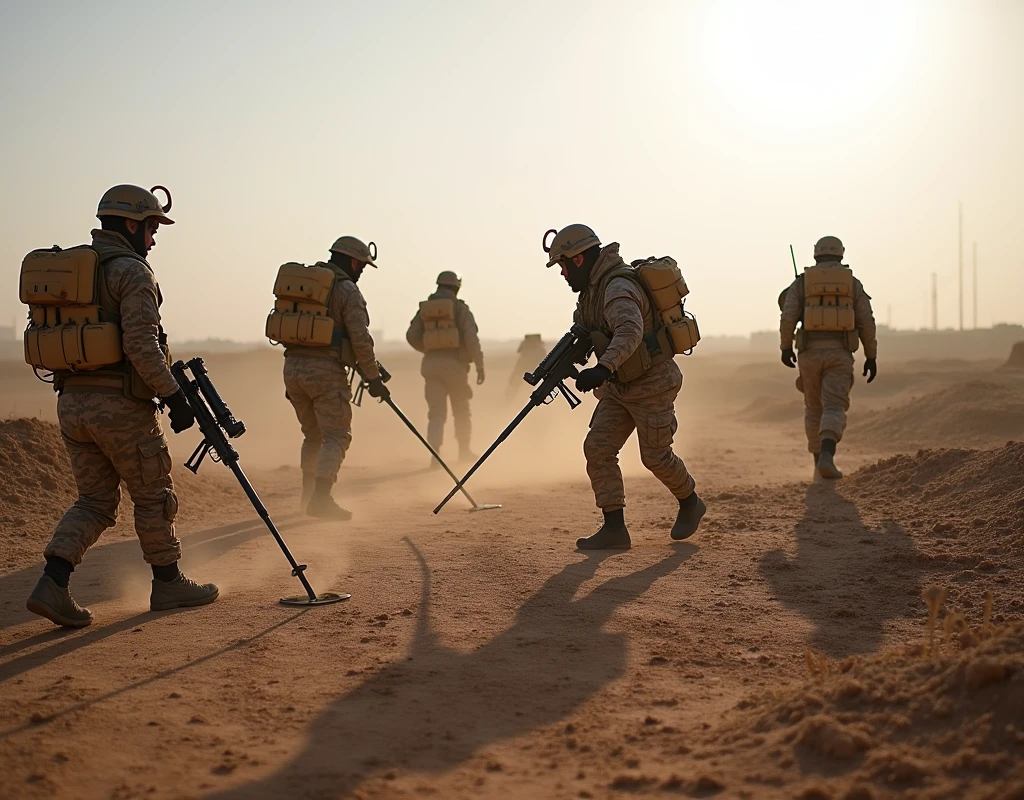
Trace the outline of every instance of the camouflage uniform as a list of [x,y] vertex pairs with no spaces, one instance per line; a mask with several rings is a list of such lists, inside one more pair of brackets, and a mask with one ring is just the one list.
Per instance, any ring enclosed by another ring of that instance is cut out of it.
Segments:
[[[119,481],[123,480],[135,505],[135,526],[146,562],[159,566],[174,564],[180,557],[180,544],[175,536],[173,522],[178,505],[170,475],[171,461],[154,402],[126,396],[124,389],[89,386],[97,378],[85,374],[57,379],[61,386],[57,409],[61,432],[68,451],[80,497],[59,522],[44,555],[61,557],[77,567],[87,550],[105,530],[115,524],[120,497]],[[127,240],[111,231],[93,230],[93,244],[103,261],[102,305],[120,314],[122,345],[129,364],[155,395],[169,396],[180,390],[167,365],[167,357],[162,347],[159,309],[161,298],[156,278],[148,264],[132,250]]]
[[[295,410],[304,438],[301,450],[301,467],[305,476],[334,482],[352,440],[351,427],[352,418],[350,385],[342,364],[340,350],[335,347],[309,347],[288,345],[285,352],[284,377],[287,397]],[[354,281],[336,264],[320,262],[316,266],[333,270],[337,276],[328,303],[329,312],[335,323],[335,331],[341,331],[350,342],[356,361],[368,381],[379,377],[372,337],[369,332],[369,317],[364,297]]]
[[[459,335],[460,345],[458,349],[425,351],[421,364],[421,374],[425,381],[425,396],[428,407],[428,419],[427,440],[436,451],[442,444],[449,400],[451,404],[456,439],[463,454],[469,451],[472,430],[470,403],[473,393],[468,380],[470,363],[475,364],[478,373],[482,373],[484,365],[475,319],[467,304],[459,299],[454,291],[444,286],[440,286],[427,300],[444,299],[454,300],[455,306],[455,320]],[[419,352],[423,352],[424,324],[418,312],[410,324],[406,337],[410,345]]]
[[[822,440],[831,439],[837,442],[841,440],[847,424],[846,414],[850,404],[849,394],[854,382],[854,356],[845,346],[842,333],[826,332],[807,332],[805,344],[798,357],[799,379],[805,399],[805,427],[809,451],[814,454],[820,453]],[[876,327],[869,296],[858,279],[854,278],[854,302],[855,324],[866,358],[872,359],[877,357]],[[796,325],[803,317],[805,298],[803,275],[795,279],[786,294],[780,321],[780,345],[783,350],[793,348]]]
[[[671,449],[677,426],[674,403],[682,384],[682,375],[674,361],[670,359],[652,367],[642,376],[627,383],[610,380],[595,391],[598,401],[584,445],[587,467],[598,507],[607,512],[625,508],[625,496],[622,475],[618,463],[618,452],[636,429],[642,463],[680,500],[694,493],[695,484],[684,463]],[[575,320],[589,330],[612,331],[611,341],[598,362],[613,372],[641,345],[643,337],[654,331],[653,311],[647,295],[636,282],[628,278],[615,277],[605,283],[604,278],[610,271],[624,267],[617,242],[603,248],[591,274],[589,287],[580,294]],[[604,282],[604,297],[596,296]]]

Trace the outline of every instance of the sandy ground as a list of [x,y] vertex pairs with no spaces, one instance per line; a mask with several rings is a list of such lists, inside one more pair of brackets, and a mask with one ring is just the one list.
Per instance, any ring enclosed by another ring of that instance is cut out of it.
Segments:
[[[501,502],[502,510],[472,514],[458,497],[437,517],[429,511],[450,485],[388,409],[371,402],[355,412],[355,441],[336,493],[357,515],[342,526],[313,521],[298,513],[298,429],[280,385],[278,352],[209,357],[210,373],[250,432],[238,442],[244,465],[316,589],[352,592],[346,603],[310,610],[285,609],[276,599],[300,590],[280,552],[225,468],[206,463],[197,478],[181,474],[183,571],[221,586],[221,600],[206,609],[148,612],[149,573],[130,528],[130,505],[73,576],[74,595],[97,615],[91,628],[64,632],[23,610],[39,572],[42,546],[72,494],[53,462],[28,497],[9,479],[0,502],[0,798],[394,798],[694,796],[745,797],[1024,797],[1024,746],[996,714],[1021,693],[1021,669],[970,690],[970,706],[925,722],[915,769],[894,769],[890,749],[911,727],[835,717],[808,730],[800,716],[774,717],[775,703],[807,703],[807,648],[838,669],[866,670],[859,680],[874,692],[868,660],[922,641],[929,615],[921,594],[928,584],[950,585],[949,605],[980,626],[986,590],[995,592],[994,623],[1010,626],[1022,616],[1021,495],[1015,484],[1024,456],[1009,438],[1024,438],[1023,377],[988,363],[886,365],[871,388],[858,376],[849,434],[838,460],[849,476],[837,484],[812,483],[793,373],[774,363],[737,358],[685,360],[678,446],[710,508],[699,533],[686,543],[670,542],[674,501],[640,466],[632,441],[624,458],[633,550],[612,555],[575,553],[573,542],[600,524],[579,452],[593,400],[571,413],[562,400],[538,410],[467,487],[479,502]],[[0,417],[53,419],[53,398],[16,364],[1,364]],[[508,360],[494,359],[476,404],[478,450],[512,417],[526,396],[505,400]],[[395,398],[418,424],[426,415],[413,359],[393,359]],[[999,730],[971,741],[975,760],[937,761],[942,738],[966,721]],[[846,724],[856,747],[844,756],[813,744]],[[954,675],[963,652],[950,645],[929,663]],[[172,441],[176,463],[184,460],[197,438],[192,431]],[[916,414],[943,414],[952,393],[959,415],[922,425]],[[992,642],[990,660],[1021,648]],[[877,689],[890,712],[901,694]],[[992,448],[918,453],[916,447]]]

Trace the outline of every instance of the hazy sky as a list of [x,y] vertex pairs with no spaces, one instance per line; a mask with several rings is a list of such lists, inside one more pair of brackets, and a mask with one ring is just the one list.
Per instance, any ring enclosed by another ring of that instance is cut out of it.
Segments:
[[0,0],[0,261],[6,292],[0,294],[0,325],[24,318],[15,285],[22,256],[31,248],[87,242],[99,196],[113,183],[166,184],[173,191],[175,226],[162,229],[151,259],[165,294],[164,322],[173,339],[210,337],[260,339],[277,267],[286,260],[315,262],[342,233],[378,242],[380,266],[361,281],[375,328],[399,338],[441,269],[457,269],[485,338],[508,338],[533,330],[555,335],[569,326],[574,297],[540,251],[545,229],[585,221],[607,242],[619,241],[626,259],[669,253],[681,263],[703,334],[740,334],[778,326],[777,294],[792,276],[788,244],[807,265],[815,239],[829,233],[844,238],[849,262],[875,299],[876,317],[902,328],[929,324],[931,272],[940,278],[940,326],[957,324],[957,201],[965,205],[966,324],[971,324],[970,247],[977,239],[981,273],[979,323],[1024,322],[1024,247],[1019,233],[1024,212],[1024,2],[1017,0],[886,2],[559,2],[62,2]]

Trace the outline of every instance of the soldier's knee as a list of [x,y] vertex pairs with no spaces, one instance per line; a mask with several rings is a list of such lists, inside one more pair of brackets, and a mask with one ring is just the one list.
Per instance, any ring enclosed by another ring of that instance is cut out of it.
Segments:
[[584,453],[588,462],[597,461],[616,454],[607,441],[603,437],[596,435],[592,429],[586,437],[584,441]]
[[674,454],[670,448],[652,450],[642,450],[640,455],[643,466],[649,470],[654,471],[671,466],[675,458]]
[[113,527],[116,523],[121,495],[119,486],[113,492],[100,494],[80,495],[74,505],[77,509],[86,513],[93,517],[106,528]]

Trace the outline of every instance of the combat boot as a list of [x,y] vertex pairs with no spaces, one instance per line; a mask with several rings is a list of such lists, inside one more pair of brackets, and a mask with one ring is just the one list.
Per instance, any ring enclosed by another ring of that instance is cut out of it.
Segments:
[[31,612],[41,616],[60,626],[77,628],[90,625],[93,620],[93,614],[89,609],[81,607],[72,597],[68,588],[59,586],[50,575],[43,575],[32,592],[26,603],[26,608]]
[[199,584],[179,573],[173,581],[165,581],[154,578],[152,582],[150,605],[151,611],[160,611],[183,607],[192,607],[206,605],[215,601],[219,595],[219,588],[214,584]]
[[306,510],[307,515],[318,518],[346,521],[352,519],[352,512],[342,507],[338,506],[331,495],[332,482],[328,479],[319,478],[315,482],[315,487]]
[[671,539],[676,540],[683,540],[694,534],[697,530],[700,522],[706,511],[706,505],[696,492],[691,492],[690,496],[679,500],[679,510],[674,524],[671,530]]
[[836,466],[834,462],[834,456],[836,449],[836,441],[832,439],[824,439],[822,442],[822,449],[818,457],[817,464],[818,473],[822,478],[829,479],[839,479],[843,477],[842,473]]
[[302,476],[302,491],[300,503],[302,508],[306,508],[308,505],[313,493],[315,484],[315,476],[304,472]]
[[626,549],[630,549],[631,543],[629,533],[624,521],[624,513],[622,509],[604,513],[604,523],[598,531],[589,537],[579,538],[576,542],[577,550]]

